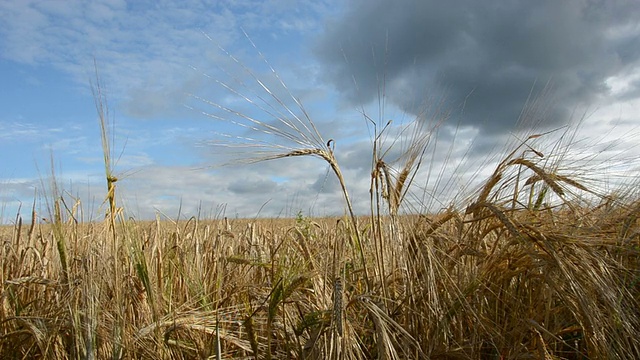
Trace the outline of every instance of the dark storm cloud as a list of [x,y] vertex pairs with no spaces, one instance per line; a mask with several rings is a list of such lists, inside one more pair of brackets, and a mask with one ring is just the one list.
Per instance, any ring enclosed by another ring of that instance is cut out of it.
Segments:
[[[416,113],[421,109],[417,105],[430,98],[445,97],[453,109],[465,108],[460,124],[477,126],[486,131],[500,132],[513,128],[530,92],[541,91],[549,80],[552,85],[555,110],[548,113],[547,125],[555,125],[564,121],[575,107],[592,105],[595,98],[610,95],[605,79],[627,71],[640,64],[639,28],[640,4],[636,0],[500,1],[455,0],[449,1],[421,0],[381,1],[360,0],[354,2],[341,19],[327,23],[325,33],[319,40],[315,49],[327,75],[326,79],[340,91],[350,105],[366,104],[377,99],[379,86],[384,78],[388,99],[406,111]],[[632,89],[626,94],[637,94]]]

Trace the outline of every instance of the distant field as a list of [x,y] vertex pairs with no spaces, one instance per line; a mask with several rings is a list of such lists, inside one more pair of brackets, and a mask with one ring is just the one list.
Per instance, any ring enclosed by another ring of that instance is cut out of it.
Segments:
[[[428,216],[360,216],[356,228],[350,218],[310,219],[301,214],[295,219],[230,220],[210,219],[138,222],[114,216],[114,222],[77,223],[73,211],[62,206],[51,224],[20,225],[2,228],[0,335],[0,358],[146,358],[153,359],[256,358],[428,358],[449,359],[568,358],[640,358],[640,314],[639,229],[640,202],[634,197],[602,197],[601,201],[590,205],[570,200],[549,208],[541,202],[518,203],[496,196],[504,180],[491,178],[468,209],[446,211]],[[549,176],[547,189],[566,192],[573,184]]]

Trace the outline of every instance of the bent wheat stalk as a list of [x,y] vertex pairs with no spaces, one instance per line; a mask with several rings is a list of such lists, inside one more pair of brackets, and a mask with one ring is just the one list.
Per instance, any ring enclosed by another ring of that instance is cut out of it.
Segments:
[[[342,193],[348,210],[357,247],[368,284],[369,280],[358,222],[347,188],[344,177],[333,151],[334,139],[325,141],[300,100],[293,95],[288,87],[247,34],[243,31],[245,37],[267,67],[277,86],[284,91],[293,103],[293,107],[289,105],[253,71],[219,44],[218,49],[254,81],[260,91],[266,93],[266,97],[255,92],[237,77],[222,69],[231,79],[229,83],[204,75],[212,79],[225,90],[271,118],[276,119],[272,125],[258,118],[201,97],[191,94],[193,98],[211,106],[222,112],[222,116],[206,111],[201,111],[205,116],[250,130],[259,136],[267,136],[267,141],[244,136],[222,135],[228,140],[224,142],[212,141],[208,144],[219,147],[251,149],[254,156],[235,160],[240,162],[253,163],[290,157],[314,156],[325,160],[339,181]],[[216,42],[205,34],[210,41]],[[244,89],[245,93],[237,88]]]

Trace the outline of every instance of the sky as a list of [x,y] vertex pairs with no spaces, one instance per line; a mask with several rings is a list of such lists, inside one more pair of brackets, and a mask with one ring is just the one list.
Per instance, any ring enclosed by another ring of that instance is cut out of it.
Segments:
[[[95,92],[99,89],[106,106],[113,170],[118,179],[116,197],[126,216],[138,219],[171,218],[269,217],[341,215],[346,212],[340,186],[327,163],[316,157],[294,157],[256,162],[252,160],[330,143],[341,168],[357,213],[369,212],[373,140],[381,133],[379,146],[390,166],[402,167],[402,155],[416,133],[431,139],[406,207],[414,211],[436,211],[460,200],[490,175],[498,161],[529,134],[551,131],[532,146],[549,157],[555,152],[568,156],[566,173],[614,190],[614,182],[637,178],[639,153],[637,132],[640,119],[640,4],[635,0],[500,1],[372,0],[244,0],[238,1],[0,0],[0,222],[13,223],[19,213],[29,222],[34,199],[39,218],[48,218],[47,202],[52,192],[51,173],[70,208],[78,200],[78,216],[87,221],[104,217],[105,170]],[[570,149],[554,147],[556,137],[567,133],[576,128]],[[298,131],[286,126],[298,123]]]

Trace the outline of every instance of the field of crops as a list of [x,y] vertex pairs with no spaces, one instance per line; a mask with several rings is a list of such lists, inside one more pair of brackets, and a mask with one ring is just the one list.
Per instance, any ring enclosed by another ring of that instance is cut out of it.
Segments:
[[[127,358],[201,359],[212,358],[404,359],[423,358],[446,359],[630,359],[640,357],[640,318],[639,225],[640,205],[633,185],[625,192],[590,197],[589,203],[577,194],[590,192],[586,186],[540,167],[529,159],[511,156],[502,162],[465,208],[424,215],[399,215],[393,211],[402,187],[399,178],[379,199],[389,211],[363,216],[315,219],[299,214],[298,218],[249,220],[207,219],[140,221],[125,218],[116,206],[103,222],[82,222],[77,218],[81,203],[71,203],[52,193],[53,218],[46,221],[17,216],[15,225],[2,228],[1,266],[0,358],[86,359]],[[545,200],[553,196],[560,200],[551,205]]]

